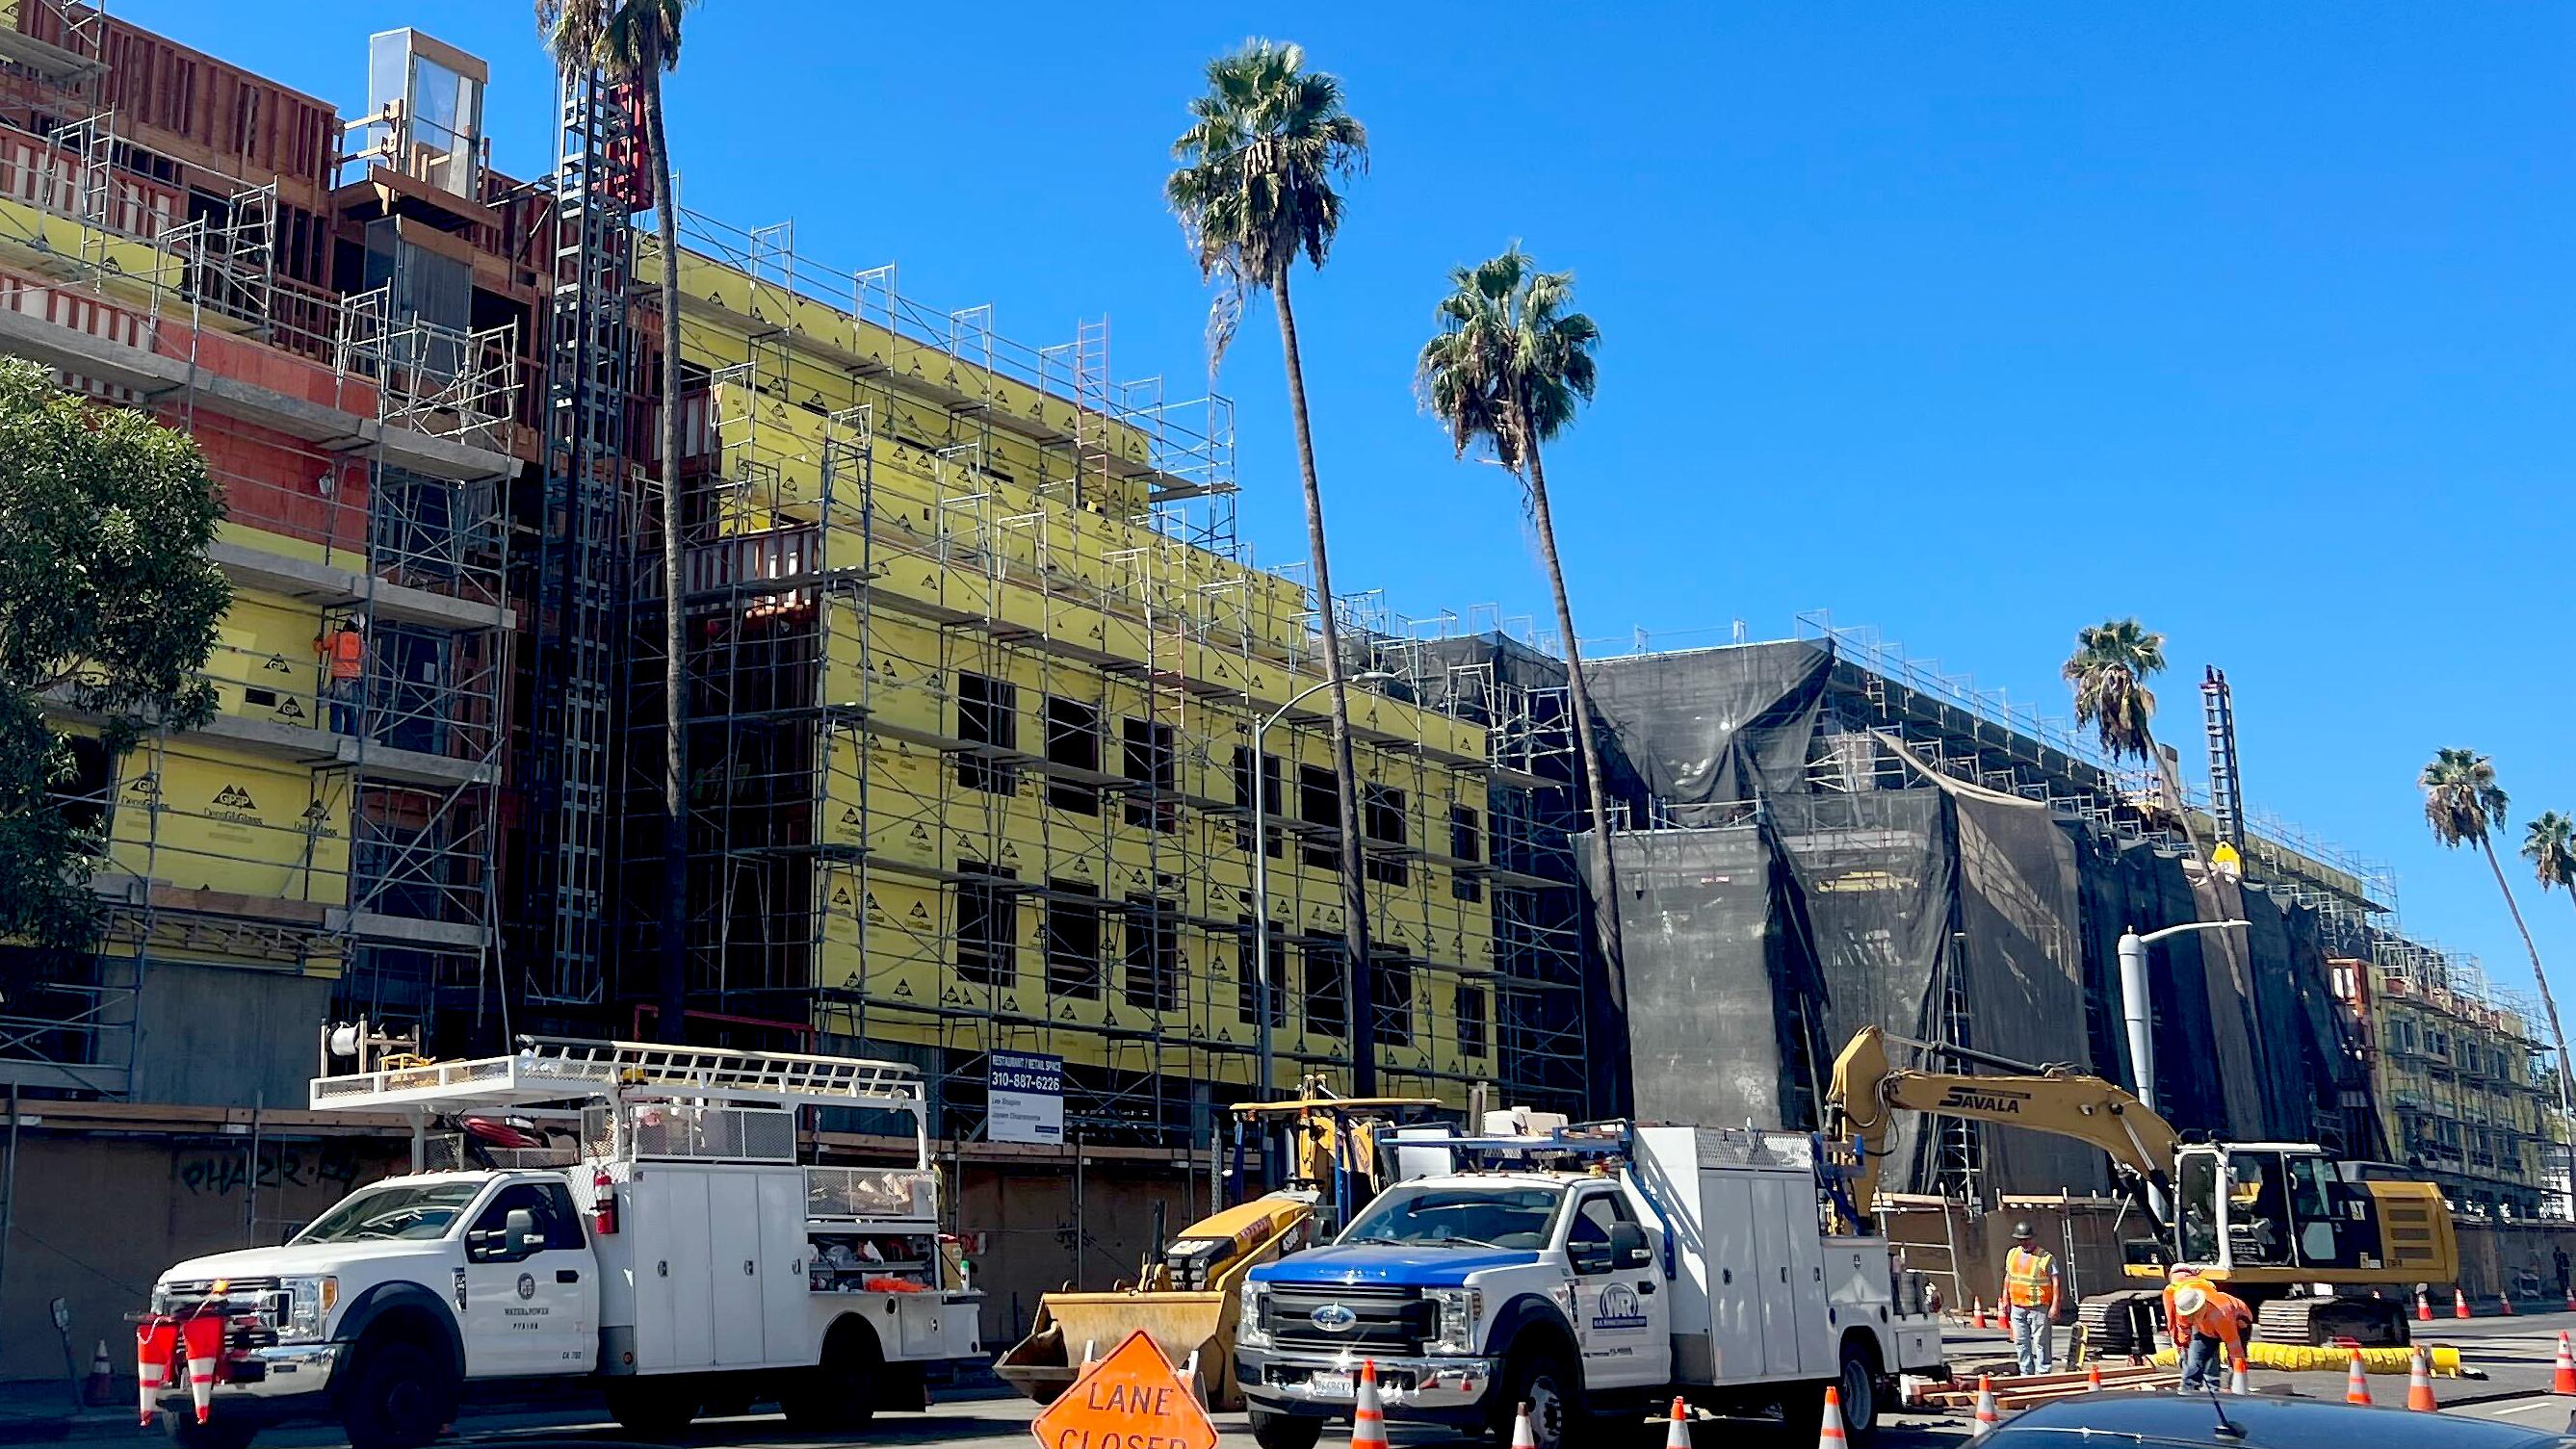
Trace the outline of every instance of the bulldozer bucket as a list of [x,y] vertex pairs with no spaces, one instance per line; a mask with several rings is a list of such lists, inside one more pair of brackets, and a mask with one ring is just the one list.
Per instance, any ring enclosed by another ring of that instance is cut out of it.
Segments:
[[1242,1408],[1233,1359],[1234,1331],[1240,1309],[1236,1294],[1222,1291],[1146,1291],[1093,1293],[1058,1292],[1043,1297],[1032,1333],[997,1359],[994,1372],[1014,1388],[1042,1404],[1054,1400],[1074,1381],[1086,1343],[1102,1356],[1132,1332],[1144,1329],[1174,1366],[1184,1365],[1197,1354],[1197,1376],[1208,1409],[1221,1412]]

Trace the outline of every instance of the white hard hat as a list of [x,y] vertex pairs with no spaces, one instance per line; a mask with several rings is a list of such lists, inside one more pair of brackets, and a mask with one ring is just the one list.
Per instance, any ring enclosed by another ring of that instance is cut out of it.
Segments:
[[2208,1303],[2208,1295],[2205,1289],[2193,1283],[2178,1290],[2175,1297],[2175,1306],[2178,1312],[2187,1317],[2198,1313]]

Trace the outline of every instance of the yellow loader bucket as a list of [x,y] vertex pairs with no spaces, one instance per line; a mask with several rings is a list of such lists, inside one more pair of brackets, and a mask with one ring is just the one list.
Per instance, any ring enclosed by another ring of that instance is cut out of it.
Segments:
[[1032,1333],[996,1360],[996,1375],[1040,1404],[1053,1401],[1073,1382],[1087,1344],[1094,1356],[1104,1356],[1136,1329],[1145,1331],[1177,1369],[1197,1354],[1196,1376],[1209,1409],[1222,1412],[1242,1408],[1232,1351],[1241,1300],[1231,1291],[1126,1291],[1081,1293],[1061,1292],[1043,1296]]

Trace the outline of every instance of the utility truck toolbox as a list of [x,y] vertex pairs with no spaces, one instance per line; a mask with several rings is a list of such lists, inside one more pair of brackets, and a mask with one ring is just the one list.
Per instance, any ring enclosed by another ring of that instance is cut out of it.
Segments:
[[1516,1406],[1527,1402],[1540,1449],[1599,1442],[1610,1430],[1587,1424],[1596,1416],[1633,1417],[1678,1395],[1720,1413],[1779,1408],[1795,1423],[1819,1415],[1825,1386],[1838,1386],[1849,1437],[1867,1438],[1897,1374],[1941,1371],[1942,1341],[1919,1275],[1899,1270],[1884,1237],[1828,1234],[1827,1224],[1849,1222],[1849,1152],[1808,1134],[1604,1124],[1580,1127],[1501,1112],[1489,1121],[1509,1131],[1479,1137],[1402,1130],[1391,1147],[1403,1178],[1358,1212],[1334,1243],[1254,1269],[1244,1286],[1236,1368],[1263,1449],[1309,1449],[1330,1421],[1350,1418],[1360,1363],[1373,1361],[1388,1421],[1443,1424],[1508,1439]]
[[[923,1407],[922,1365],[976,1357],[979,1298],[943,1246],[919,1075],[903,1064],[789,1054],[527,1038],[512,1056],[437,1063],[347,1028],[334,1043],[360,1070],[312,1081],[314,1109],[403,1114],[412,1122],[413,1172],[361,1188],[281,1245],[183,1262],[162,1275],[136,1332],[144,1420],[160,1414],[181,1444],[236,1449],[269,1423],[319,1419],[340,1423],[355,1449],[411,1449],[436,1437],[469,1387],[503,1380],[589,1380],[629,1431],[667,1434],[700,1415],[775,1401],[805,1430],[856,1429],[878,1410]],[[801,1164],[799,1114],[806,1107],[884,1111],[906,1120],[914,1149],[906,1166],[862,1167]]]

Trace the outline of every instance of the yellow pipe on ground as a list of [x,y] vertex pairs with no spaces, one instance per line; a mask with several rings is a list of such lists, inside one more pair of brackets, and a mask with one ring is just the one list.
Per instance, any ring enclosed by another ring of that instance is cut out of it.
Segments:
[[[2248,1346],[2247,1357],[2250,1366],[2281,1371],[2347,1371],[2354,1349],[2340,1347],[2293,1345],[2257,1342]],[[2410,1373],[2414,1347],[2374,1347],[2357,1349],[2367,1373],[2397,1375]],[[2456,1377],[2462,1374],[2461,1350],[2450,1346],[2433,1346],[2428,1349],[2431,1371],[2435,1376]],[[2161,1366],[2172,1367],[2179,1361],[2173,1348],[2160,1349],[2152,1361]]]

